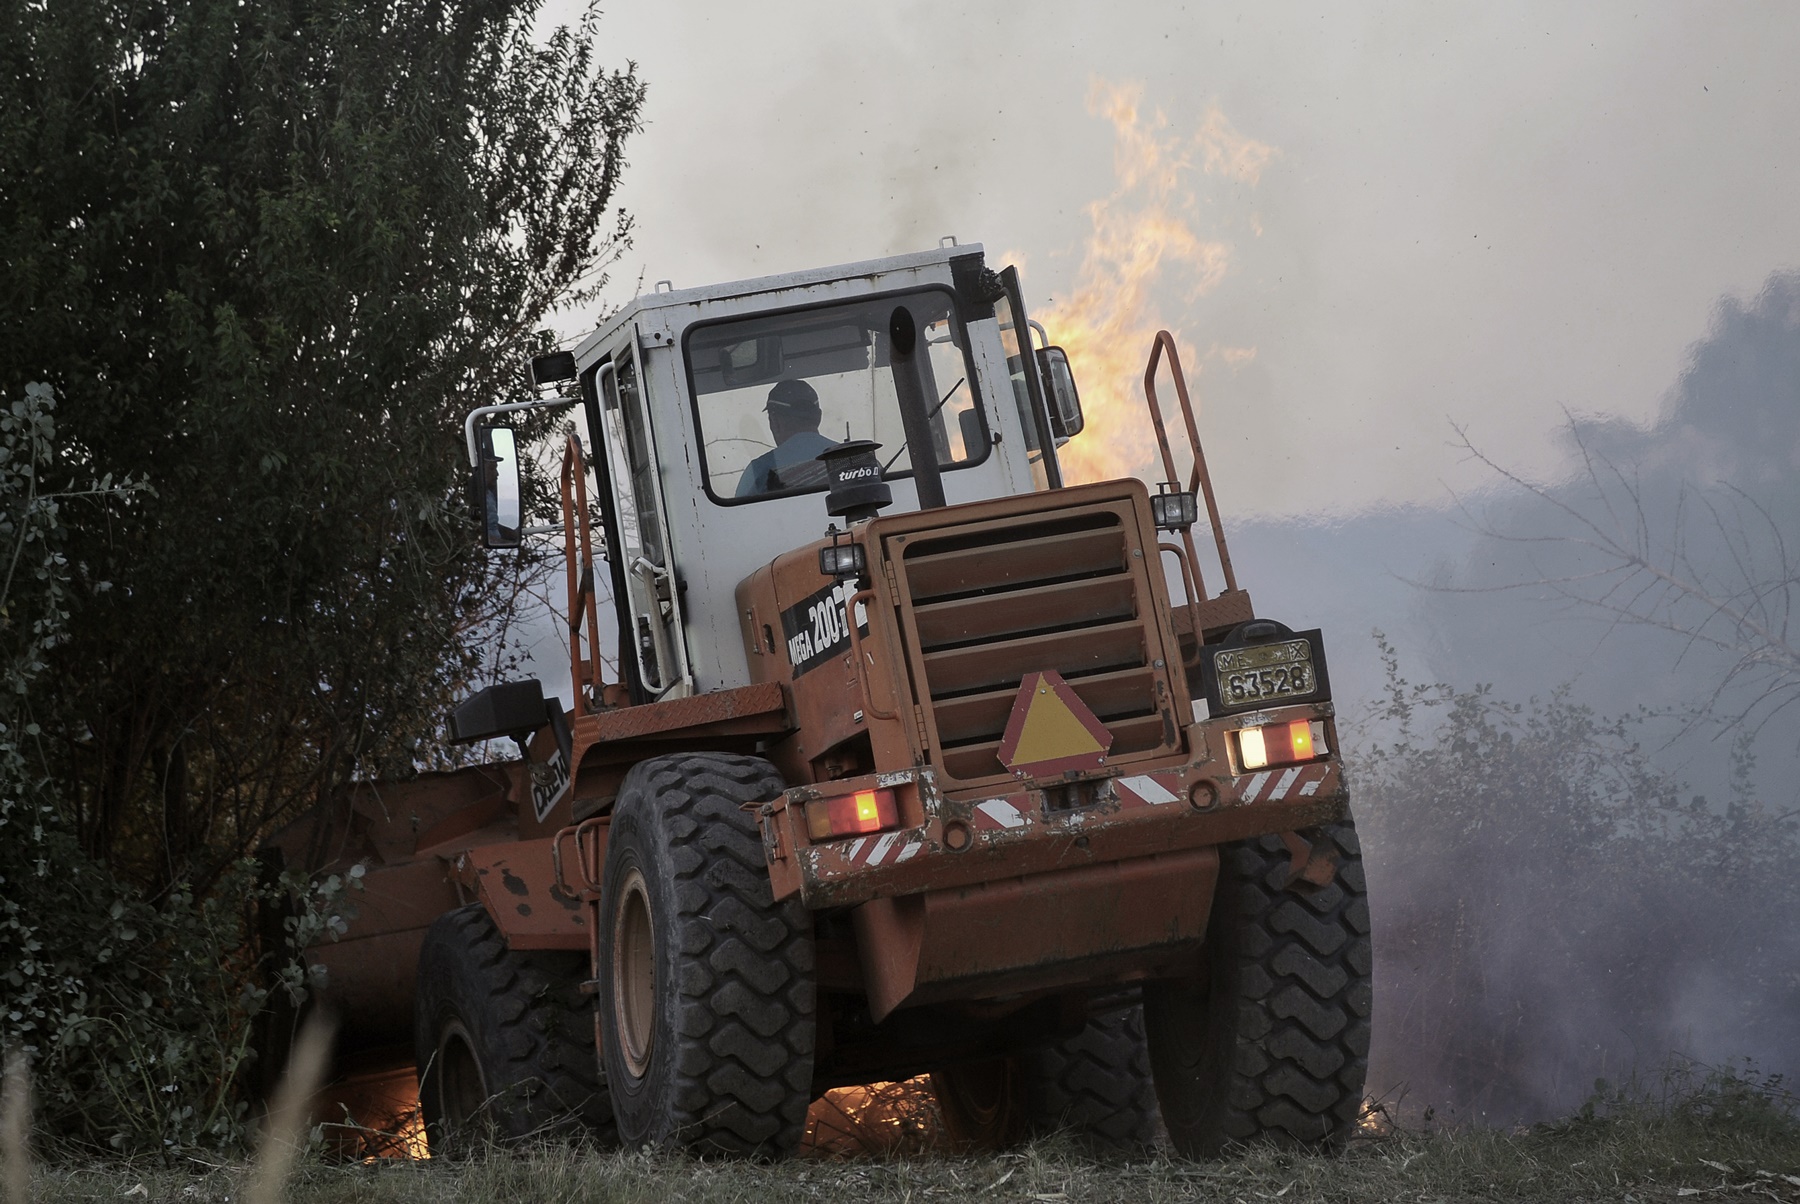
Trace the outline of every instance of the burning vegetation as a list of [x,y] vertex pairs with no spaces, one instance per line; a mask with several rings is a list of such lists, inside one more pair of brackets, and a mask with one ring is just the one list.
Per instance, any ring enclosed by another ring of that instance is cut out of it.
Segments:
[[928,1075],[898,1082],[879,1082],[830,1090],[810,1107],[802,1152],[814,1156],[907,1156],[943,1149],[944,1127]]
[[364,1161],[385,1158],[418,1159],[430,1158],[418,1095],[416,1074],[410,1068],[349,1076],[323,1089],[312,1111],[321,1126],[320,1134],[326,1148],[336,1158]]

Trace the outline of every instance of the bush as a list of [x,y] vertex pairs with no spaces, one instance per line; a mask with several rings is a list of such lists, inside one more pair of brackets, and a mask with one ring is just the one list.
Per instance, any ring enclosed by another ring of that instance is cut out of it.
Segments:
[[1771,1142],[1800,1140],[1800,1098],[1788,1089],[1785,1075],[1760,1073],[1750,1059],[1718,1067],[1675,1057],[1653,1081],[1635,1077],[1620,1085],[1597,1079],[1592,1094],[1571,1118],[1538,1127],[1544,1132],[1561,1133],[1631,1121],[1701,1131],[1712,1131],[1750,1140]]
[[[252,1058],[252,1023],[278,990],[298,1000],[305,986],[298,948],[343,926],[333,909],[342,886],[335,878],[314,889],[297,880],[259,882],[255,862],[239,861],[205,899],[180,887],[152,900],[121,884],[82,852],[42,771],[31,704],[49,649],[61,639],[69,565],[61,552],[62,508],[76,499],[101,506],[129,494],[134,484],[104,480],[76,493],[41,495],[36,482],[55,440],[54,396],[46,386],[32,385],[0,413],[0,564],[0,629],[5,655],[0,695],[0,1048],[24,1052],[32,1066],[40,1129],[53,1140],[120,1153],[239,1147],[248,1132],[243,1072]],[[260,952],[253,937],[257,906],[274,905],[288,913],[279,950]]]
[[1574,1107],[1598,1075],[1621,1079],[1678,1051],[1710,1061],[1748,1054],[1779,1070],[1800,1063],[1793,1016],[1800,1013],[1800,933],[1790,920],[1800,909],[1800,824],[1748,797],[1745,773],[1722,806],[1691,793],[1644,754],[1635,722],[1604,718],[1558,694],[1522,705],[1499,700],[1486,690],[1408,684],[1384,643],[1389,670],[1386,732],[1354,755],[1355,787],[1377,920],[1378,1039],[1371,1085],[1404,1085],[1411,1101],[1473,1119],[1513,1121]]

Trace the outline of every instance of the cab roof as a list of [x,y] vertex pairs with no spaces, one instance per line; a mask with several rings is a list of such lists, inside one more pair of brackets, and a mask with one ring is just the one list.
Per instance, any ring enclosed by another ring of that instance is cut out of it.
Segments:
[[640,293],[583,339],[574,351],[578,361],[585,362],[597,345],[646,312],[676,306],[776,292],[938,265],[948,265],[952,260],[985,253],[982,244],[970,243],[888,257],[684,289]]

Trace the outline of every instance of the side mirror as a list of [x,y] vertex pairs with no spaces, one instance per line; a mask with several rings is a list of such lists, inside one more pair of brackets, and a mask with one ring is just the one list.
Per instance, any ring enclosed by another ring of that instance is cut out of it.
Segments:
[[1084,422],[1078,392],[1066,354],[1061,347],[1051,346],[1036,351],[1041,378],[1045,381],[1049,395],[1047,399],[1052,430],[1059,445],[1084,430]]
[[515,548],[521,546],[521,492],[515,433],[509,426],[481,427],[476,431],[480,462],[472,471],[471,491],[482,526],[484,545],[490,548]]

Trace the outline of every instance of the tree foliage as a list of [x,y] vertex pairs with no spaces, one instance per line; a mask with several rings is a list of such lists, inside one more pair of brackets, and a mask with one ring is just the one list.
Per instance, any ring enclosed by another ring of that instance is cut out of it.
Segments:
[[[252,1057],[253,1024],[278,991],[298,1000],[306,983],[301,948],[344,928],[332,907],[343,882],[265,881],[247,859],[226,867],[218,890],[201,899],[179,886],[153,901],[111,875],[80,849],[39,751],[48,734],[33,718],[32,693],[47,687],[46,672],[65,636],[72,565],[64,551],[72,518],[114,514],[145,493],[138,481],[103,479],[53,493],[40,487],[40,474],[53,463],[57,436],[54,393],[35,382],[0,409],[0,731],[0,1051],[22,1053],[36,1071],[38,1111],[47,1134],[92,1149],[137,1152],[238,1145],[247,1133],[248,1104],[237,1087]],[[256,901],[280,904],[285,930],[266,947],[252,937]]]
[[535,0],[281,0],[250,5],[220,0],[9,1],[0,13],[0,256],[4,257],[0,397],[45,379],[61,396],[59,448],[41,475],[53,485],[132,473],[153,487],[69,527],[67,636],[45,654],[54,690],[34,689],[26,708],[42,737],[33,754],[84,853],[156,889],[208,885],[272,820],[334,792],[352,775],[410,771],[454,692],[483,669],[485,626],[505,603],[501,572],[473,545],[462,499],[461,416],[516,389],[522,357],[549,308],[596,290],[628,227],[609,207],[644,92],[633,71],[598,67],[594,10],[579,27],[534,40]]

